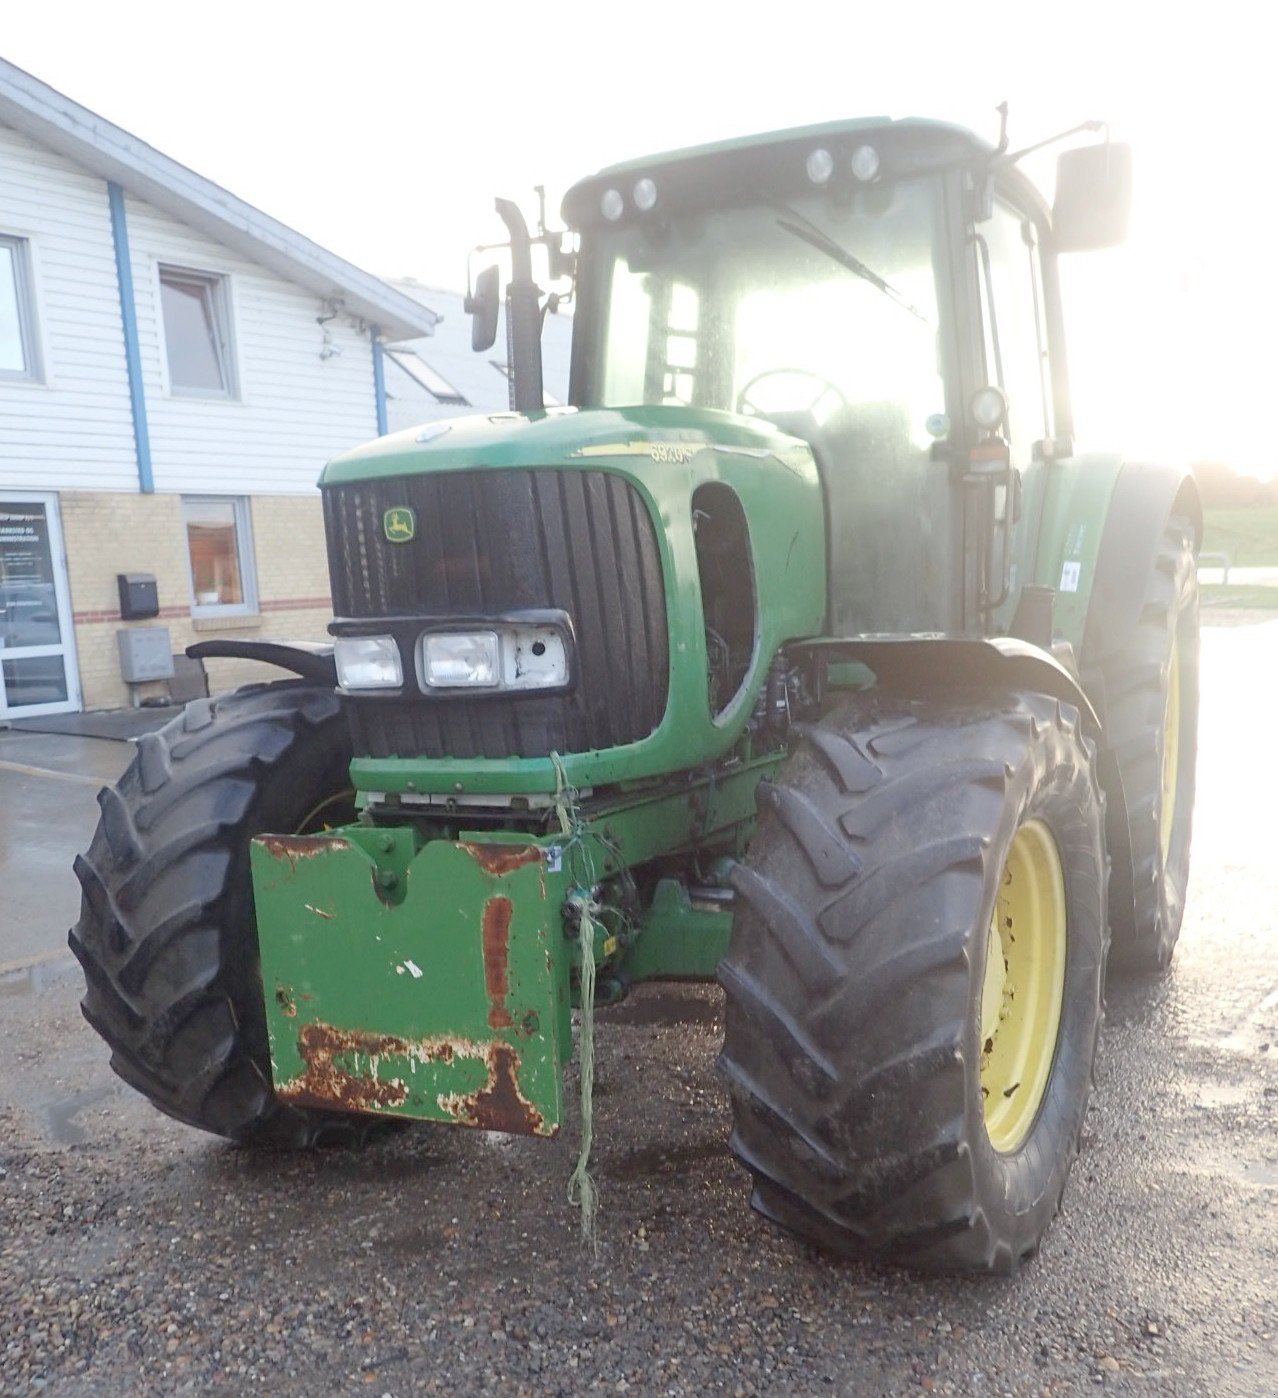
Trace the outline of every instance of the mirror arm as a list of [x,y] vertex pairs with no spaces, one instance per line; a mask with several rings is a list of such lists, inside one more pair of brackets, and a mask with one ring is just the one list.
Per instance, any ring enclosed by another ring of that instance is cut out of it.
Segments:
[[1015,164],[1028,155],[1081,133],[1104,131],[1107,144],[1110,138],[1108,122],[1100,120],[1089,120],[1014,152],[1007,153],[1003,150],[996,151],[990,162],[990,169],[997,169]]

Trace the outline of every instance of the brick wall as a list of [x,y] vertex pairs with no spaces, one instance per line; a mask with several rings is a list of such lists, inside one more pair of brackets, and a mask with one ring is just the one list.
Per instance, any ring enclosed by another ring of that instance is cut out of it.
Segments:
[[[259,602],[258,615],[217,618],[191,616],[190,580],[179,494],[61,492],[60,502],[84,708],[123,707],[131,702],[129,688],[120,677],[116,631],[129,626],[165,626],[169,631],[174,653],[195,641],[215,637],[323,641],[331,614],[321,506],[318,496],[255,496],[249,503]],[[121,622],[116,575],[122,572],[144,572],[156,575],[160,615],[149,622]],[[256,680],[281,678],[283,671],[249,662],[212,660],[206,663],[213,692]],[[142,695],[165,693],[163,684],[139,687]]]

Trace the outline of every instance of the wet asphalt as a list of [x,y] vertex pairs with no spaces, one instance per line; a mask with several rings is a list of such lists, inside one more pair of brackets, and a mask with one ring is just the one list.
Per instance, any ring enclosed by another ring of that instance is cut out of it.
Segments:
[[1081,1392],[1270,1395],[1278,1392],[1278,862],[1274,850],[1278,747],[1272,738],[1278,620],[1213,621],[1203,637],[1203,715],[1192,887],[1182,942],[1166,979],[1111,985],[1093,1103],[1063,1209],[1039,1256],[1010,1280],[932,1280],[826,1259],[749,1212],[747,1180],[727,1154],[728,1102],[712,1066],[721,1034],[721,999],[713,988],[648,988],[600,1018],[595,1168],[601,1199],[597,1255],[582,1246],[565,1190],[575,1154],[575,1122],[552,1143],[429,1127],[397,1133],[357,1154],[265,1155],[234,1149],[161,1117],[110,1074],[105,1049],[78,1015],[79,974],[63,950],[79,899],[69,861],[93,831],[95,786],[128,762],[127,743],[0,731],[0,1393],[203,1393],[614,1392],[1067,1394]]

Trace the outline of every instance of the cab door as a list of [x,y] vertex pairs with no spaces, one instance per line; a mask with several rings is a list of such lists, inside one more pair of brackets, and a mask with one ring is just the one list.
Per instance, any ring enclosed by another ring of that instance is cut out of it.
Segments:
[[1004,481],[988,492],[985,557],[978,605],[985,630],[1007,623],[1022,582],[1030,578],[1032,562],[1024,557],[1024,543],[1038,532],[1026,524],[1039,507],[1044,473],[1059,445],[1055,420],[1054,366],[1048,330],[1041,250],[1042,229],[1039,218],[996,192],[987,217],[975,223],[973,238],[980,303],[985,382],[1001,388],[1008,402],[1004,432],[1011,467]]

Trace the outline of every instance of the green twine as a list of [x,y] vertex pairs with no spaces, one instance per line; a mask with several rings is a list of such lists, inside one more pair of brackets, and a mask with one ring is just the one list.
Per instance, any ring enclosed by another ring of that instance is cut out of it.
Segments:
[[597,1189],[588,1169],[593,1137],[594,1018],[595,971],[594,946],[595,923],[593,913],[599,906],[586,898],[575,899],[580,915],[579,945],[581,954],[580,985],[581,1017],[580,1066],[581,1143],[577,1162],[568,1184],[568,1200],[580,1207],[582,1239],[598,1254],[596,1226],[598,1199]]
[[[597,1229],[598,1192],[588,1168],[593,1139],[594,1018],[596,970],[594,954],[595,916],[601,909],[591,896],[594,879],[590,876],[585,889],[577,888],[569,895],[568,903],[577,909],[579,917],[580,983],[580,1094],[581,1138],[578,1158],[567,1188],[568,1202],[579,1207],[582,1238],[598,1255]],[[568,783],[562,761],[557,753],[552,753],[557,779],[554,805],[561,832],[569,839],[564,858],[571,860],[573,853],[585,854],[587,874],[593,874],[593,864],[583,847],[581,822],[577,812],[576,792]]]

